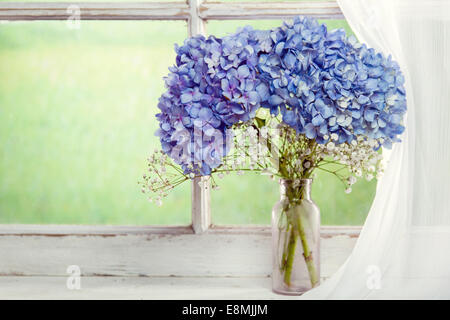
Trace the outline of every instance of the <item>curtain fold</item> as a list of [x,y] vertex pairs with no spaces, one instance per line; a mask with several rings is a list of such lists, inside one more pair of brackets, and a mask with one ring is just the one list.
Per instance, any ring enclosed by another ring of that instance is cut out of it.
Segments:
[[386,54],[390,54],[398,61],[405,76],[408,108],[405,132],[402,137],[402,143],[395,145],[392,150],[387,152],[389,161],[384,175],[378,184],[377,193],[365,224],[353,252],[338,272],[320,286],[305,294],[302,298],[313,299],[450,299],[450,1],[441,0],[337,0],[348,22],[360,41]]

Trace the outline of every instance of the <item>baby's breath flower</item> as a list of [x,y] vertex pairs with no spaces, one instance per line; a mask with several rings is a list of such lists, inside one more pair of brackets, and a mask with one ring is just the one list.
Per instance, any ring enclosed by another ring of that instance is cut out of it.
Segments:
[[349,185],[352,185],[356,183],[357,179],[353,176],[349,176],[348,181]]
[[335,144],[333,142],[329,142],[328,144],[327,142],[327,149],[329,150],[333,150],[335,148]]

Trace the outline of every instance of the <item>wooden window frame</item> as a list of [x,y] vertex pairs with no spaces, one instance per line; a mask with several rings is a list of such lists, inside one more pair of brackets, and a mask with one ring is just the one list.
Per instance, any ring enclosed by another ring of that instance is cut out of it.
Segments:
[[[66,265],[77,264],[83,266],[83,275],[160,276],[197,276],[201,275],[222,276],[266,276],[270,274],[270,228],[266,226],[211,226],[210,187],[208,178],[195,178],[191,185],[192,208],[192,226],[86,226],[52,225],[0,225],[0,275],[32,275],[57,276],[66,275]],[[336,1],[310,2],[275,2],[267,3],[245,2],[212,2],[200,0],[189,0],[185,2],[144,2],[136,3],[104,2],[87,3],[77,2],[0,2],[0,20],[18,21],[43,20],[66,20],[72,15],[67,9],[71,4],[80,7],[80,20],[186,20],[189,35],[206,34],[206,21],[215,20],[253,20],[289,18],[302,14],[321,19],[344,19],[343,15]],[[345,227],[331,226],[322,228],[322,254],[327,255],[328,262],[322,273],[325,278],[336,270],[350,252],[360,231],[360,227]],[[175,262],[174,257],[193,262],[181,267]],[[164,255],[152,260],[164,249]]]
[[[200,0],[189,0],[185,2],[155,2],[125,3],[99,2],[93,3],[71,2],[10,2],[0,3],[0,20],[8,20],[12,21],[23,20],[67,20],[72,14],[66,9],[71,5],[77,5],[80,9],[80,20],[183,20],[187,22],[189,35],[206,34],[206,24],[207,20],[246,20],[279,19],[293,17],[300,14],[312,16],[319,19],[344,19],[338,4],[334,1],[312,2],[271,2],[269,7],[267,3],[245,2],[211,2]],[[211,225],[210,186],[208,178],[194,178],[191,185],[191,225],[195,233],[202,233],[207,231]]]

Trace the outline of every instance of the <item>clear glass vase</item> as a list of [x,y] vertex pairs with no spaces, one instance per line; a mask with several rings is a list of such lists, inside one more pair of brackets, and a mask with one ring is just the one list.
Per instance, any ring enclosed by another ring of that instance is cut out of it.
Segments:
[[320,280],[320,210],[312,200],[310,195],[312,179],[285,180],[280,181],[280,191],[281,199],[273,206],[272,215],[273,267],[272,280],[273,292],[289,295],[299,295],[318,285]]

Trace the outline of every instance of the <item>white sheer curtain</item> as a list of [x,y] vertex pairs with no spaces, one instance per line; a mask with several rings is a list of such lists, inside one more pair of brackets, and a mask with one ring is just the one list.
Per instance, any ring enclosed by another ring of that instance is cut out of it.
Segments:
[[377,193],[370,212],[354,250],[347,261],[334,276],[317,288],[304,295],[308,299],[450,299],[450,0],[337,0],[345,16],[361,42],[393,56],[399,63],[406,77],[408,108],[406,131],[402,137],[403,143],[395,145],[391,152],[385,175],[378,184]]

